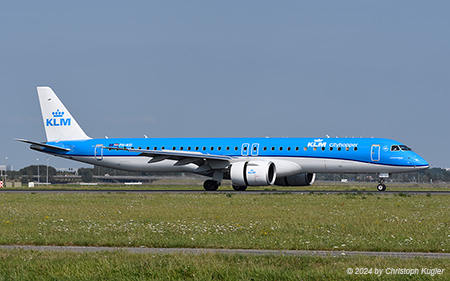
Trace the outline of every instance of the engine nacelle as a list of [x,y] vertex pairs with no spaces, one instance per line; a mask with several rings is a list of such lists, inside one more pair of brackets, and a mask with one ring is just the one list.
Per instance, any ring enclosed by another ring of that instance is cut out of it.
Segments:
[[303,173],[295,175],[280,178],[276,178],[275,185],[284,186],[308,186],[312,185],[315,181],[315,174],[313,173]]
[[237,162],[232,164],[230,171],[230,177],[233,185],[240,186],[259,186],[274,185],[276,178],[276,167],[274,163],[270,161],[247,161],[245,162]]

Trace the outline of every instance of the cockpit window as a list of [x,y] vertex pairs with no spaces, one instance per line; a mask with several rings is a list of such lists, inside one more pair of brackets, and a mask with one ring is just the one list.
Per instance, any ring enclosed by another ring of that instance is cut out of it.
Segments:
[[409,146],[403,145],[392,145],[391,147],[391,151],[411,151],[411,148],[407,147]]
[[391,151],[400,151],[400,147],[397,145],[392,145],[391,147]]
[[409,146],[404,145],[400,145],[401,150],[404,151],[411,151],[411,148],[407,147]]

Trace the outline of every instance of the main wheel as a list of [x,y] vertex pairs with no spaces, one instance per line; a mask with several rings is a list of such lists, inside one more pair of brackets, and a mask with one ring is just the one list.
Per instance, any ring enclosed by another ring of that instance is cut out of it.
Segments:
[[234,185],[232,186],[235,191],[245,191],[247,188],[247,186],[238,186]]
[[217,181],[211,180],[206,180],[203,185],[203,186],[206,191],[216,191],[219,187],[221,183]]
[[379,185],[378,183],[377,190],[380,191],[385,191],[386,189],[386,185],[382,183],[380,183]]

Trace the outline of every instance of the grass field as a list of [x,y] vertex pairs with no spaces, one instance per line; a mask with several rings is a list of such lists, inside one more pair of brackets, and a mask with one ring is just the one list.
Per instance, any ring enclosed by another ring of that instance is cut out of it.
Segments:
[[450,197],[418,195],[344,195],[307,194],[303,195],[281,194],[130,194],[123,193],[101,194],[12,194],[3,193],[0,198],[0,244],[108,246],[182,247],[280,249],[394,251],[450,252]]
[[[375,193],[365,194],[311,194],[297,195],[284,193],[274,194],[204,194],[134,194],[122,193],[100,194],[29,194],[0,193],[0,244],[169,247],[340,250],[450,252],[450,196],[420,195],[386,195]],[[0,250],[0,280],[198,280],[371,280],[388,278],[394,280],[450,280],[450,259],[432,259],[420,258],[408,259],[365,257],[309,257],[208,254],[195,255],[179,254],[162,255],[119,252],[82,253],[42,252],[19,250]],[[392,273],[392,269],[409,269],[410,275]],[[193,186],[163,187],[167,189],[193,189]],[[380,277],[375,276],[375,269],[384,271]],[[433,269],[443,270],[443,274],[433,274]],[[330,185],[318,189],[337,189]],[[353,270],[353,274],[347,274],[348,267]]]
[[[53,252],[40,252],[17,250],[9,251],[0,251],[0,280],[150,280],[323,280],[391,280],[448,280],[450,276],[448,267],[449,261],[444,259],[426,259],[422,258],[408,259],[365,257],[303,257],[281,256],[250,256],[209,254],[195,255],[173,254],[169,255],[133,254],[122,252],[81,253]],[[394,274],[396,269],[406,269],[403,274]],[[375,270],[384,270],[379,276],[375,274]],[[353,270],[352,274],[346,273],[349,268]],[[441,270],[439,275],[436,269]]]

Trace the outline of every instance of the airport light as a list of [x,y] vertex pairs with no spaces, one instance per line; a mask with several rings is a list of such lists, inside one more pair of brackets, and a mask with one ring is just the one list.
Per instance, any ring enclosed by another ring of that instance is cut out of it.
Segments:
[[6,185],[7,177],[7,163],[8,157],[5,157],[5,183]]
[[39,168],[39,158],[36,159],[38,171],[38,186],[40,182]]
[[47,160],[46,175],[46,184],[48,187],[48,168],[49,164],[48,166],[49,158],[45,159]]

